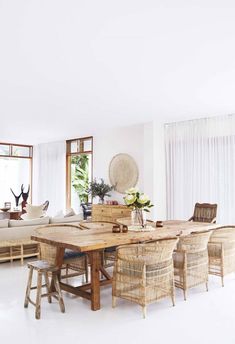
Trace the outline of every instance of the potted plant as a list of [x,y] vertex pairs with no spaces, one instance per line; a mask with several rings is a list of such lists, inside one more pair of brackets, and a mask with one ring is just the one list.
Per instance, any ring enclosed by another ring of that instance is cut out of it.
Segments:
[[99,196],[99,203],[102,204],[104,203],[104,199],[105,197],[109,197],[112,196],[108,193],[113,190],[113,186],[109,186],[111,185],[105,183],[103,179],[99,180],[101,181],[99,183],[95,178],[94,181],[91,182],[88,191],[92,196],[92,198]]
[[145,226],[146,219],[145,217],[145,213],[150,211],[149,209],[154,206],[152,205],[149,198],[146,194],[142,193],[136,188],[131,188],[126,191],[126,194],[124,198],[124,201],[127,206],[127,207],[131,207],[133,208],[132,213],[132,224],[141,226],[143,229]]

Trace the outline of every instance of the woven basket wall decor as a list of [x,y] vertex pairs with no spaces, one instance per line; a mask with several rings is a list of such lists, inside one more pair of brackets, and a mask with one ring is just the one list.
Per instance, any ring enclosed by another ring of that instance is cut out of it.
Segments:
[[125,192],[128,188],[136,186],[139,176],[139,172],[138,167],[134,159],[129,155],[124,153],[120,153],[120,154],[115,155],[112,159],[109,166],[109,175],[110,183],[114,186],[116,191],[120,193],[125,193]]

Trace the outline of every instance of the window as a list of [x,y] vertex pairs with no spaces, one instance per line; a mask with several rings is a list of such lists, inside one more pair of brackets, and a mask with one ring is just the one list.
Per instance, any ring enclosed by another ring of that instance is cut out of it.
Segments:
[[[15,144],[0,143],[0,202],[0,206],[3,207],[5,202],[11,202],[12,208],[16,207],[15,206],[15,199],[10,189],[12,189],[17,196],[21,194],[21,185],[23,184],[25,188],[25,193],[28,189],[29,184],[31,189],[32,173],[32,164],[33,148],[32,146]],[[23,200],[21,198],[20,202]],[[30,197],[31,199],[31,192]]]
[[93,147],[93,137],[87,137],[85,138],[80,138],[72,140],[69,140],[65,143],[67,144],[66,165],[66,175],[67,181],[66,185],[67,189],[66,196],[67,194],[67,208],[73,208],[77,213],[80,212],[80,204],[83,202],[87,202],[91,200],[87,192],[87,189],[92,178]]

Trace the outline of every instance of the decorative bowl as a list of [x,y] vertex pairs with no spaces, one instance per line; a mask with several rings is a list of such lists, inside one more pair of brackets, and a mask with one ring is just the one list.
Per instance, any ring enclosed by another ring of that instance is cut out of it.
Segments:
[[2,207],[4,208],[0,208],[1,211],[6,212],[10,210],[10,207]]

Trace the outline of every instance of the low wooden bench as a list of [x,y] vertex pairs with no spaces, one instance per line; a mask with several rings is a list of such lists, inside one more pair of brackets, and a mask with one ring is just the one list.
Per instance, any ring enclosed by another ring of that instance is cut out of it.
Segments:
[[39,257],[40,254],[39,245],[37,242],[27,239],[19,239],[21,240],[16,240],[0,241],[0,262],[8,261],[13,262],[13,260],[20,259],[21,261],[22,266],[23,264],[24,258],[31,257]]

